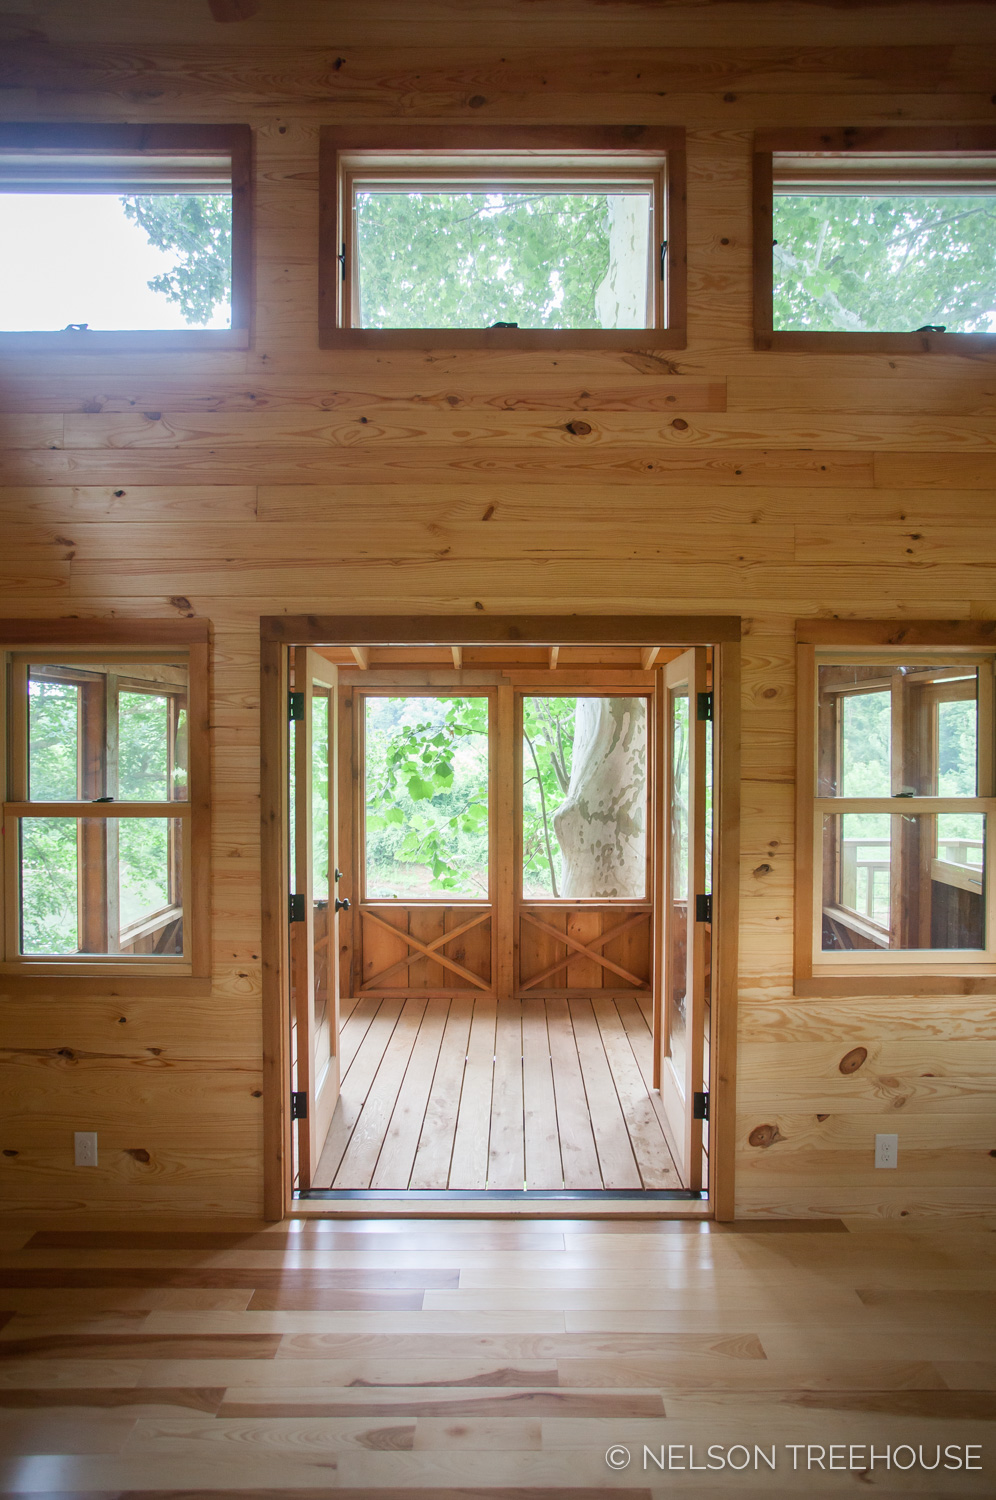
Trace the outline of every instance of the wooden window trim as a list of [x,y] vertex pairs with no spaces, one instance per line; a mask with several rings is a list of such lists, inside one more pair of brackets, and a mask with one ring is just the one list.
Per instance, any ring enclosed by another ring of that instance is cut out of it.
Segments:
[[[905,955],[894,953],[873,973],[847,973],[848,966],[829,963],[814,973],[816,823],[819,815],[816,781],[816,649],[833,648],[835,653],[896,660],[926,653],[963,655],[966,664],[978,662],[983,652],[989,661],[996,646],[996,621],[913,621],[816,619],[796,621],[797,674],[796,870],[794,912],[794,994],[801,998],[855,998],[875,995],[914,997],[996,994],[996,965],[990,960],[945,962],[930,950],[908,950]],[[980,790],[994,791],[992,764],[980,753]],[[972,804],[989,802],[988,796],[975,799],[957,799],[961,811],[976,810]],[[913,797],[896,810],[916,811],[925,799]],[[991,925],[993,901],[989,895],[987,918]],[[980,688],[980,718],[987,711]]]
[[252,128],[244,124],[114,124],[0,123],[0,151],[62,150],[93,153],[120,151],[155,154],[224,152],[232,158],[232,327],[221,329],[42,331],[0,331],[0,352],[38,353],[126,353],[130,351],[184,352],[250,348],[252,332],[253,214]]
[[[46,620],[0,619],[0,649],[22,661],[26,652],[58,653],[66,666],[78,659],[82,668],[99,651],[102,662],[110,659],[121,664],[183,652],[188,659],[188,796],[182,801],[149,804],[31,803],[11,801],[19,793],[16,762],[7,753],[8,742],[26,733],[25,708],[19,695],[0,694],[0,784],[0,797],[12,818],[44,808],[63,813],[68,810],[99,819],[141,816],[178,817],[181,821],[185,860],[184,904],[189,922],[189,952],[179,959],[162,956],[87,955],[63,959],[37,958],[8,960],[5,944],[0,970],[0,995],[29,997],[61,994],[68,983],[79,995],[107,995],[127,976],[128,992],[137,996],[180,996],[201,994],[211,975],[210,892],[210,624],[202,620]],[[11,912],[6,889],[11,856],[8,850],[0,864],[0,891],[5,912],[4,933],[10,934]]]
[[[548,127],[539,126],[451,124],[415,126],[402,124],[352,128],[322,126],[320,150],[319,347],[379,350],[492,349],[539,351],[562,349],[627,350],[634,348],[683,349],[687,343],[686,198],[685,132],[682,128],[649,126]],[[663,326],[659,300],[655,327],[634,330],[590,329],[364,329],[351,327],[351,313],[344,303],[339,257],[342,245],[351,243],[352,233],[345,233],[347,160],[352,157],[410,158],[413,169],[421,156],[466,156],[469,170],[479,158],[527,151],[536,157],[574,154],[583,157],[591,175],[612,174],[613,156],[630,163],[644,156],[655,172],[666,159],[666,185],[655,206],[656,224],[666,223],[667,253],[665,259],[667,326]]]
[[765,351],[836,353],[939,353],[971,356],[996,352],[996,333],[851,332],[835,331],[773,330],[773,155],[778,152],[840,152],[950,154],[991,153],[996,171],[996,126],[816,128],[764,131],[755,133],[753,168],[753,288],[755,349]]

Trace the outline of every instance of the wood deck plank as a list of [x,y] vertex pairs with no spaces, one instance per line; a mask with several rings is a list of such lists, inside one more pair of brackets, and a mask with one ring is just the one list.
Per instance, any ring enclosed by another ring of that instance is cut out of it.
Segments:
[[439,998],[428,1001],[418,1027],[416,1039],[371,1181],[371,1187],[378,1189],[407,1189],[424,1120],[450,1003]]
[[375,1007],[342,1084],[330,1128],[313,1180],[316,1187],[331,1186],[340,1167],[370,1089],[402,1010],[402,1000],[362,1001]]
[[525,1001],[522,1008],[521,1025],[523,1066],[522,1071],[525,1160],[525,1180],[528,1189],[562,1189],[564,1181],[546,1014],[546,1008]]
[[456,998],[451,1002],[410,1179],[411,1189],[444,1189],[448,1186],[457,1123],[466,1068],[471,1026],[475,1002],[470,998]]
[[576,1042],[567,1001],[554,999],[546,1002],[547,1024],[555,1091],[555,1099],[565,1187],[577,1190],[593,1190],[601,1188],[603,1184]]
[[364,1102],[333,1184],[337,1188],[369,1188],[386,1132],[418,1033],[427,1002],[423,1000],[408,999],[404,1003]]
[[570,1000],[569,1005],[604,1186],[608,1188],[642,1189],[642,1182],[630,1139],[626,1121],[616,1090],[590,1000]]
[[610,1000],[593,999],[592,1005],[606,1057],[626,1123],[630,1142],[646,1190],[680,1189],[681,1182],[671,1157],[659,1119],[651,1103],[646,1085],[615,1003]]
[[509,1002],[498,1006],[493,1093],[488,1168],[488,1187],[495,1189],[522,1189],[525,1178],[521,1009],[519,1003]]
[[[495,1002],[479,998],[475,1003],[467,1057],[467,1072],[461,1097],[453,1150],[449,1184],[450,1188],[483,1189],[487,1184],[488,1158],[490,1133],[497,1017]],[[468,1088],[467,1079],[473,1080],[472,1086]]]

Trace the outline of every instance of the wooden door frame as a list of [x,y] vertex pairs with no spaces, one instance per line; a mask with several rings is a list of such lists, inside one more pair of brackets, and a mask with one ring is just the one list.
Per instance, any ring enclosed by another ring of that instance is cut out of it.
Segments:
[[[709,1213],[719,1221],[733,1219],[736,1086],[740,822],[740,616],[489,615],[482,613],[469,615],[290,615],[261,617],[261,869],[264,1217],[279,1222],[293,1211],[291,1171],[289,931],[287,913],[289,739],[286,710],[290,646],[359,647],[398,646],[713,646],[716,739],[712,1046],[710,1050],[710,1134]],[[504,1208],[497,1202],[491,1212],[500,1218]],[[570,1212],[584,1216],[578,1204]]]

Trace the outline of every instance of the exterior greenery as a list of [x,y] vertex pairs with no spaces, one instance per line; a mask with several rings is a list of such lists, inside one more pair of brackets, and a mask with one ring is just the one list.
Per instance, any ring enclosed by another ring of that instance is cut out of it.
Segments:
[[930,324],[956,332],[996,332],[996,196],[933,197],[892,194],[826,195],[776,195],[774,202],[774,328],[822,331],[913,331]]
[[232,275],[232,200],[230,195],[185,194],[124,197],[120,199],[127,217],[144,230],[151,244],[159,250],[176,252],[177,261],[171,270],[154,277],[147,283],[150,289],[164,295],[168,301],[177,305],[187,323],[197,327],[206,327],[216,310],[230,304]]

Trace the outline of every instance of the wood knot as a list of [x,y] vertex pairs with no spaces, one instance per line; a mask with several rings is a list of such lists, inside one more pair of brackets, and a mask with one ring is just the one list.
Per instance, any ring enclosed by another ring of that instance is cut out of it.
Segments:
[[866,1060],[868,1055],[867,1048],[859,1046],[846,1053],[839,1063],[839,1072],[844,1075],[850,1075],[859,1070]]
[[149,1151],[143,1148],[126,1148],[125,1153],[140,1163],[147,1164],[152,1160]]
[[13,1158],[18,1156],[18,1151],[13,1149],[3,1149],[2,1155],[9,1158]]
[[748,1138],[749,1144],[754,1147],[766,1149],[776,1142],[786,1139],[775,1124],[762,1124],[752,1130]]
[[186,596],[169,596],[168,603],[177,610],[193,614],[192,606],[189,600]]
[[485,105],[487,101],[485,96],[480,95],[476,95],[469,98],[468,103],[469,107],[472,108],[477,109]]
[[753,874],[756,876],[764,876],[771,872],[773,867],[767,863],[763,863],[753,869]]
[[688,429],[688,422],[684,419],[680,418],[676,418],[671,421],[671,427],[676,430],[680,431],[684,431]]
[[592,430],[591,424],[577,419],[566,424],[566,430],[573,435],[581,436],[590,434]]
[[828,1119],[830,1115],[821,1113],[816,1116],[818,1121],[822,1123]]

